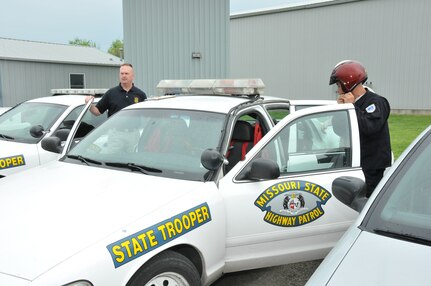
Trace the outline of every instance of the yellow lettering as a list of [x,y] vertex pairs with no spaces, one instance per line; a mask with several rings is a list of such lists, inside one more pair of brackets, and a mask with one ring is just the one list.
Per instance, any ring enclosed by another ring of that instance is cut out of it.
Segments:
[[267,200],[265,200],[261,195],[257,201],[256,199],[256,203],[261,207],[262,207],[266,204]]
[[121,246],[126,249],[128,256],[129,257],[131,257],[130,242],[131,241],[125,241],[121,243]]
[[163,237],[163,240],[166,240],[165,225],[161,225],[156,228],[160,231]]
[[182,220],[183,225],[186,230],[188,230],[190,227],[191,226],[190,219],[187,215],[183,215]]
[[196,218],[196,214],[194,212],[190,212],[189,214],[191,222],[191,225],[194,226],[195,224]]
[[178,234],[182,233],[183,229],[183,227],[181,221],[181,219],[180,221],[177,217],[174,221],[174,224],[177,235]]
[[121,247],[118,245],[116,245],[112,247],[112,251],[117,257],[116,256],[116,261],[120,263],[123,262],[125,257],[123,252],[121,251]]
[[204,221],[205,220],[209,219],[209,212],[207,207],[205,206],[201,208],[203,216]]
[[172,222],[167,222],[165,225],[168,232],[168,233],[169,238],[173,238],[171,237],[175,236],[175,230],[173,225]]
[[142,243],[145,250],[149,249],[148,248],[145,238],[146,236],[145,234],[141,234],[136,238],[140,239]]
[[201,209],[196,209],[195,212],[197,216],[198,222],[201,223],[203,222],[202,216]]
[[154,234],[154,232],[155,231],[151,230],[147,232],[147,236],[150,243],[150,246],[153,247],[157,245],[158,243]]
[[139,242],[136,238],[132,238],[133,251],[134,249],[133,254],[136,255],[138,253],[143,251],[143,250]]

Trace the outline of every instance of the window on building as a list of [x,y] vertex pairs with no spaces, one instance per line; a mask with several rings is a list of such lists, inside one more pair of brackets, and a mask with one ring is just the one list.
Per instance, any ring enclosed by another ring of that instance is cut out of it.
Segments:
[[84,74],[70,74],[70,81],[69,79],[70,84],[70,88],[74,88],[81,89],[85,88],[85,79]]

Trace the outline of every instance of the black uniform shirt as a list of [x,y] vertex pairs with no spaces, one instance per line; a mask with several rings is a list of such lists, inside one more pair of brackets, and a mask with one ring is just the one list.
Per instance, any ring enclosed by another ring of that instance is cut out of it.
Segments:
[[387,121],[390,113],[390,106],[387,99],[368,90],[367,92],[354,103],[357,115],[360,135],[361,151],[361,165],[364,170],[370,170],[383,169],[391,165],[392,156],[388,123]]
[[108,117],[112,116],[115,113],[125,107],[138,102],[144,101],[147,97],[145,93],[141,90],[133,85],[131,89],[127,93],[122,87],[120,83],[119,85],[110,89],[105,93],[101,99],[96,105],[100,113],[104,113],[108,109]]

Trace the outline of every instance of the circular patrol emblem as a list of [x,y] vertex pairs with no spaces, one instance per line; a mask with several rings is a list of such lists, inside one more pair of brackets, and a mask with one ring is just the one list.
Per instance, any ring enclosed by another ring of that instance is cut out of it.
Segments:
[[286,195],[283,202],[283,209],[289,213],[290,214],[295,215],[299,213],[305,206],[305,201],[303,196],[295,193],[292,193],[292,195]]

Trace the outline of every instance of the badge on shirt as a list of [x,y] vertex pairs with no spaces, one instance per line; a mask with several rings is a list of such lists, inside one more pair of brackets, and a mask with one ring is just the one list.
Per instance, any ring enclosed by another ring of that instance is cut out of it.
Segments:
[[373,113],[376,109],[376,108],[375,104],[373,104],[369,105],[365,110],[368,112],[366,113]]
[[139,102],[139,98],[138,97],[134,97],[134,103],[138,103]]

